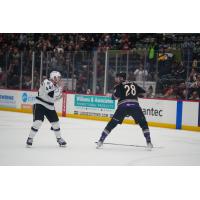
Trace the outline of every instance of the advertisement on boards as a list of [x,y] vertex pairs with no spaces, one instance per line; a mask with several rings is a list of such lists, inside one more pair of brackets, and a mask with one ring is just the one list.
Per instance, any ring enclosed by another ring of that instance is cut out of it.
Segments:
[[17,103],[18,93],[16,92],[11,91],[7,90],[0,90],[0,107],[5,108],[17,108]]
[[[66,107],[68,114],[86,115],[91,116],[108,117],[112,117],[117,107],[117,101],[112,100],[110,97],[101,96],[79,95],[78,95],[71,94],[67,96],[67,105]],[[176,101],[165,101],[153,99],[152,100],[148,99],[139,99],[139,102],[143,112],[147,119],[147,121],[152,122],[175,124],[176,122]],[[127,117],[126,119],[132,119],[131,117]]]
[[20,94],[21,105],[21,109],[26,110],[32,110],[32,106],[35,102],[36,97],[37,93],[38,92],[32,92],[22,91]]
[[86,115],[92,116],[107,117],[112,117],[113,114],[116,108],[116,102],[109,97],[103,96],[99,96],[81,95],[73,95],[74,99],[73,100],[74,104],[73,105],[73,114]]

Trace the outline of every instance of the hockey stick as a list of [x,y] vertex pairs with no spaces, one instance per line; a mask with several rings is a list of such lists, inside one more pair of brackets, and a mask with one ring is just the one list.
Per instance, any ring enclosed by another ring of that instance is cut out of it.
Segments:
[[[113,143],[102,143],[105,144],[119,146],[123,146],[134,147],[138,147],[145,148],[148,146],[138,145],[127,144]],[[155,147],[152,148],[162,148],[164,147],[157,146]],[[95,142],[96,144],[99,142]]]

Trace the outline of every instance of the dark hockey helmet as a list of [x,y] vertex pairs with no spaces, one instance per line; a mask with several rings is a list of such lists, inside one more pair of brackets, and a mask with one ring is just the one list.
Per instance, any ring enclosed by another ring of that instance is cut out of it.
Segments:
[[120,77],[124,79],[125,81],[126,79],[126,73],[124,72],[120,72],[116,74],[116,77]]

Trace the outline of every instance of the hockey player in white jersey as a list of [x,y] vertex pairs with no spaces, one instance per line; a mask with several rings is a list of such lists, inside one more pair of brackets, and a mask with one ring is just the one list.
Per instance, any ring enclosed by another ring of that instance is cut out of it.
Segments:
[[49,80],[45,79],[40,86],[36,100],[35,104],[33,106],[33,123],[26,143],[27,147],[31,147],[33,142],[33,139],[40,128],[44,120],[44,116],[47,116],[46,117],[51,124],[51,130],[53,130],[55,134],[57,141],[60,146],[65,146],[66,144],[65,140],[61,137],[60,126],[58,116],[55,110],[54,103],[56,101],[62,98],[62,90],[61,86],[59,86],[61,80],[61,76],[60,72],[54,71],[50,73],[50,77]]

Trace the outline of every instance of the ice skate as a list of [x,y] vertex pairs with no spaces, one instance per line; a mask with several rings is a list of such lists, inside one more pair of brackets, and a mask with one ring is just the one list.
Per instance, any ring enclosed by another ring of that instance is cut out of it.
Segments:
[[26,147],[30,148],[31,147],[33,142],[33,138],[29,138],[29,136],[26,142]]
[[98,149],[102,147],[103,145],[103,141],[99,140],[97,143],[96,149]]
[[153,144],[151,142],[147,142],[147,147],[145,148],[149,151],[151,151],[153,147]]
[[57,138],[57,141],[60,147],[65,147],[67,143],[65,141],[63,138]]

